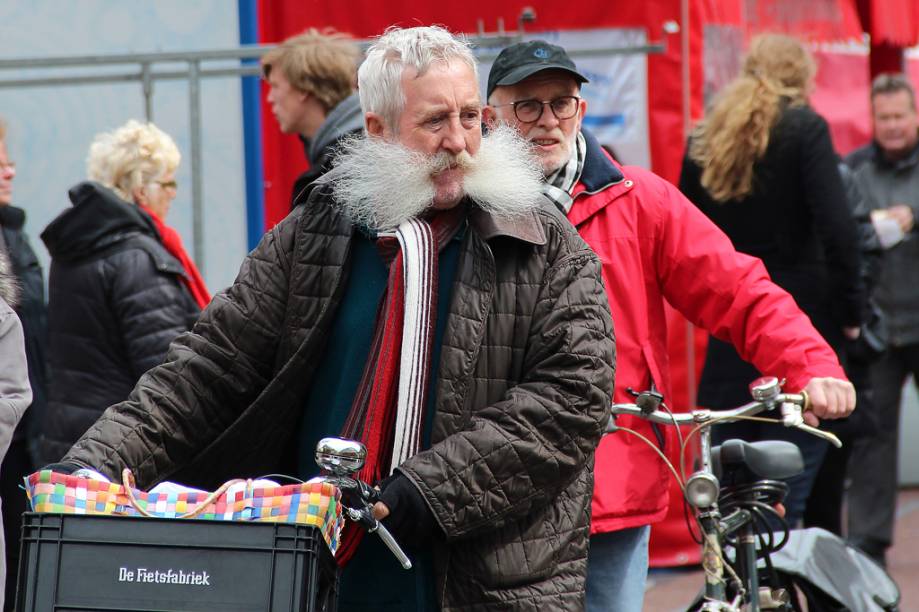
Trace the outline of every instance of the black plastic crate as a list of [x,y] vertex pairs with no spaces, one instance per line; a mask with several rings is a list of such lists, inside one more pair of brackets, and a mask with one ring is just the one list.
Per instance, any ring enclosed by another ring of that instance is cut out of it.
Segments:
[[16,607],[17,612],[114,611],[206,612],[261,611],[334,612],[337,599],[337,568],[318,528],[293,524],[71,515],[44,513],[23,514],[23,527]]

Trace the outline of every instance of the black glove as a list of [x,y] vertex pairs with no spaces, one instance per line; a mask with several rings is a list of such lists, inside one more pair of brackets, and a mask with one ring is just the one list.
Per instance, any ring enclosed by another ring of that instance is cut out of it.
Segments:
[[437,528],[437,523],[423,496],[413,483],[401,473],[397,472],[380,482],[380,499],[388,508],[390,513],[382,522],[401,546],[418,547],[427,541]]

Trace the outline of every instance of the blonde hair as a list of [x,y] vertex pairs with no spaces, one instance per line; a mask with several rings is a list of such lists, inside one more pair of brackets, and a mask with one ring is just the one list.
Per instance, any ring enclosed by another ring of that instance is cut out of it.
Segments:
[[321,31],[311,28],[298,35],[287,39],[280,45],[265,54],[261,60],[263,77],[267,80],[274,69],[279,69],[291,86],[300,91],[312,94],[328,113],[353,92],[355,84],[357,65],[360,58],[360,49],[348,35],[329,29]]
[[181,156],[175,143],[171,137],[151,123],[142,123],[133,119],[113,131],[101,133],[96,136],[89,149],[87,164],[88,177],[114,190],[119,196],[128,201],[133,201],[132,193],[137,188],[144,188],[167,174],[175,172],[181,160]]
[[720,92],[705,117],[693,130],[689,153],[689,158],[702,168],[701,183],[715,201],[722,202],[744,198],[753,192],[753,164],[763,157],[769,144],[770,131],[778,120],[784,104],[794,106],[806,104],[808,91],[816,71],[815,63],[801,42],[791,37],[777,34],[764,34],[753,38],[740,75]]

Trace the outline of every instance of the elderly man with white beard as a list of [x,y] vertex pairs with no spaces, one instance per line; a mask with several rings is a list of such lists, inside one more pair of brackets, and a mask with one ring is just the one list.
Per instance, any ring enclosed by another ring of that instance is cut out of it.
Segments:
[[367,136],[350,141],[302,206],[269,233],[244,262],[235,284],[214,298],[192,331],[175,340],[163,364],[144,375],[127,401],[110,408],[55,468],[91,467],[112,478],[129,466],[142,487],[167,478],[210,487],[229,478],[287,470],[307,478],[318,471],[312,460],[317,439],[334,434],[361,440],[369,450],[360,478],[380,486],[382,499],[373,510],[409,552],[414,568],[404,571],[376,539],[346,527],[336,559],[342,565],[339,610],[577,610],[583,608],[593,460],[612,396],[614,343],[599,261],[560,213],[541,194],[541,172],[526,144],[511,130],[496,130],[483,139],[476,63],[466,43],[435,27],[390,30],[371,46],[358,75]]

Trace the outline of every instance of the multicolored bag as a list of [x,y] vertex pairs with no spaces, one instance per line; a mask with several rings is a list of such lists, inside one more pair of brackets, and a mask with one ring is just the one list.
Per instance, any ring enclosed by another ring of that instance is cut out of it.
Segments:
[[321,532],[332,553],[336,551],[343,522],[340,491],[329,482],[313,482],[280,486],[255,486],[252,480],[241,479],[229,481],[213,492],[193,491],[159,493],[142,491],[135,488],[133,475],[126,469],[123,474],[123,484],[102,481],[42,470],[25,478],[26,491],[33,511],[70,514],[89,514],[234,521],[258,521],[296,523],[316,526]]

